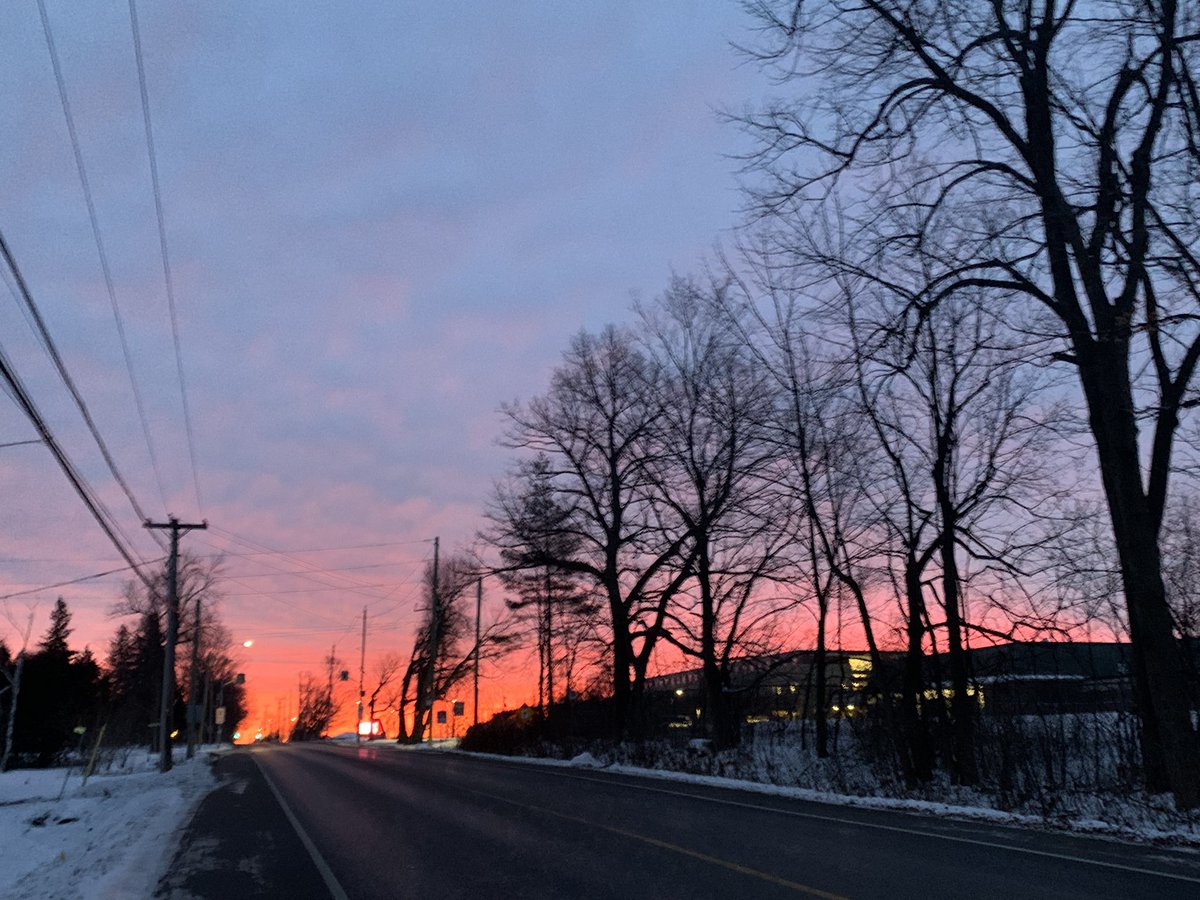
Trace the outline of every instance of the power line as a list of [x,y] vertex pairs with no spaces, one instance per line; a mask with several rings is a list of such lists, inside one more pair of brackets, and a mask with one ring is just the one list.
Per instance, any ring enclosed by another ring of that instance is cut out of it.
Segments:
[[[1,595],[0,600],[4,600],[39,592],[77,584],[127,571],[135,567],[126,566],[65,581]],[[163,561],[166,557],[148,561],[147,566]]]
[[[237,535],[223,528],[213,526],[212,530],[228,539],[251,549],[274,553],[315,574],[320,574],[326,571],[307,560],[303,560],[281,551],[276,551],[266,545]],[[384,595],[368,594],[359,589],[366,587],[374,587],[351,577],[330,572],[328,577],[339,579],[346,585],[345,589],[362,595],[374,600],[387,600],[399,587]],[[291,572],[294,576],[307,578],[329,586],[331,581],[319,581],[312,576],[306,576],[299,572]],[[262,562],[270,568],[278,568]]]
[[[2,233],[0,231],[0,251],[18,287],[20,295],[33,318],[46,348],[60,376],[75,402],[111,473],[125,494],[139,519],[145,520],[145,514],[127,482],[117,468],[115,461],[74,381],[70,375],[60,354],[51,337],[35,301]],[[25,395],[25,401],[16,398],[19,406],[34,420],[30,410],[32,401]],[[24,390],[15,380],[15,372],[9,382],[16,394],[23,394]]]
[[[116,295],[108,258],[102,238],[93,197],[69,100],[62,70],[44,0],[37,0],[43,29],[82,189],[107,292],[109,298],[138,415],[164,509],[167,504],[161,471],[151,436],[143,399],[134,374],[131,354],[123,321]],[[139,511],[139,518],[144,519],[145,515]]]
[[[152,583],[139,566],[146,564],[137,562],[127,544],[129,538],[122,536],[115,520],[75,467],[51,432],[47,424],[7,359],[6,355],[0,347],[0,376],[11,388],[18,404],[31,421],[74,489],[106,535],[123,558],[147,587],[152,589]],[[7,250],[0,235],[0,244],[7,255]]]
[[[345,587],[338,585],[329,585],[321,587],[274,590],[253,589],[246,593],[226,593],[222,596],[231,597],[274,596],[286,594],[305,594],[335,591],[347,591]],[[369,585],[363,587],[386,587],[391,586],[391,582]],[[241,580],[242,576],[225,576],[233,580]]]
[[169,310],[177,372],[180,389],[194,490],[198,509],[203,512],[199,483],[195,444],[183,363],[174,290],[168,251],[168,246],[147,86],[135,0],[129,0],[130,17],[152,184],[166,292]]
[[[368,564],[356,566],[324,568],[319,571],[325,573],[337,573],[349,571],[358,571],[370,569],[389,568],[400,566],[411,566],[416,563],[425,561],[421,560],[402,560],[385,563]],[[237,577],[244,578],[277,578],[289,576],[303,577],[311,573],[304,571],[276,571],[264,573],[258,572],[242,574]]]
[[[416,545],[431,543],[426,539],[414,540],[371,543],[352,545],[282,550],[261,550],[246,552],[228,552],[223,555],[235,557],[248,557],[268,555],[284,555],[306,553],[329,552]],[[424,561],[428,556],[419,559],[410,561]]]

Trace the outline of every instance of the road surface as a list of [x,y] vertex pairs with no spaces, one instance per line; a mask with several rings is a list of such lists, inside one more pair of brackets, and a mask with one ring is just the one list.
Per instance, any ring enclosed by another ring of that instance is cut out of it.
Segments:
[[561,769],[433,752],[397,752],[389,748],[298,745],[255,749],[252,756],[302,837],[289,852],[305,843],[313,860],[296,858],[294,872],[319,872],[334,898],[639,898],[952,898],[1131,898],[1200,897],[1200,854],[903,813],[855,809],[584,769]]

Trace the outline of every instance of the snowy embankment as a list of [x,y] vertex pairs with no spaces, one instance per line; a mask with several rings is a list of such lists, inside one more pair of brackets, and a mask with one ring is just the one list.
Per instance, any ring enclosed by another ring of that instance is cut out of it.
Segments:
[[181,758],[168,774],[155,772],[155,759],[137,752],[83,783],[79,769],[18,769],[0,775],[0,895],[8,900],[44,900],[84,898],[100,900],[151,896],[173,852],[179,831],[201,799],[217,785],[205,752],[190,761]]

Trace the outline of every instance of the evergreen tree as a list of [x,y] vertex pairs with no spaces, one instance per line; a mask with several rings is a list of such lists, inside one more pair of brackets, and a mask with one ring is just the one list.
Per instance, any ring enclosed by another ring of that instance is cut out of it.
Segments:
[[70,627],[71,614],[64,600],[61,596],[56,599],[54,608],[51,613],[51,624],[45,636],[39,646],[40,653],[67,661],[72,655],[68,645],[68,638],[72,631]]
[[569,646],[579,621],[596,612],[596,603],[580,586],[580,576],[557,565],[553,561],[573,558],[580,543],[574,521],[574,510],[563,502],[556,488],[549,458],[540,454],[522,468],[518,488],[508,499],[508,516],[511,526],[510,541],[500,550],[505,566],[500,579],[517,597],[507,600],[508,606],[528,622],[536,636],[539,656],[538,708],[543,713],[555,703],[559,690],[570,687],[561,684],[556,690],[555,678],[562,650]]
[[71,614],[65,601],[60,596],[51,613],[51,624],[36,653],[28,658],[23,678],[22,694],[15,721],[14,751],[24,763],[39,766],[55,765],[79,745],[75,729],[81,727],[92,731],[98,722],[102,692],[101,670],[89,650],[76,654],[68,645]]

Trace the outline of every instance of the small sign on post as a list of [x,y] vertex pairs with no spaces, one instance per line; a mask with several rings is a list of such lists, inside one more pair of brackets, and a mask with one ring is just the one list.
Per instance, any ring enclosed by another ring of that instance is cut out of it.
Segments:
[[215,708],[214,715],[214,721],[216,725],[224,725],[226,720],[226,709],[223,705]]

